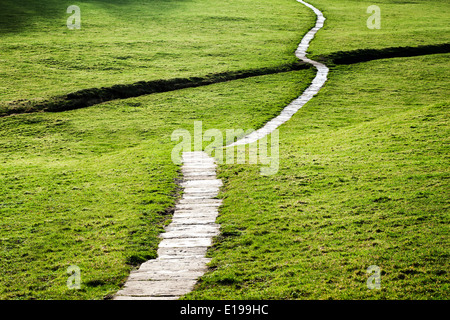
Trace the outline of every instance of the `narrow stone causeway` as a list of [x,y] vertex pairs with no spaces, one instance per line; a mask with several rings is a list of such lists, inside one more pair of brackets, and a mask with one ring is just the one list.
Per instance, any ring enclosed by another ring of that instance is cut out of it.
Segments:
[[184,190],[183,196],[176,206],[172,221],[161,236],[163,238],[159,245],[158,258],[143,263],[138,270],[132,271],[123,289],[116,294],[113,300],[163,300],[176,299],[192,290],[198,278],[206,272],[209,259],[205,257],[207,249],[212,245],[212,238],[219,234],[219,226],[215,223],[218,213],[218,208],[221,204],[221,200],[216,198],[223,181],[216,179],[216,162],[204,152],[185,152],[182,156],[182,171],[184,179],[181,185]]
[[[113,300],[148,300],[177,299],[181,296],[192,291],[197,281],[207,270],[207,264],[211,261],[206,257],[206,251],[212,244],[213,237],[219,234],[219,226],[215,223],[222,200],[216,198],[222,185],[222,180],[216,178],[216,164],[214,159],[204,152],[186,152],[182,154],[182,171],[184,178],[182,185],[184,192],[182,199],[176,206],[172,222],[161,236],[163,240],[159,243],[158,258],[143,263],[138,270],[132,272],[123,289],[116,294]],[[277,128],[288,120],[302,107],[316,95],[326,82],[329,69],[323,64],[306,58],[306,52],[311,41],[324,24],[325,18],[319,10],[302,0],[296,0],[314,11],[317,16],[316,25],[304,36],[295,53],[299,59],[313,65],[317,70],[316,76],[309,87],[304,91],[302,95],[285,107],[279,115],[271,120],[262,128],[225,147],[232,147],[252,143],[270,134]]]

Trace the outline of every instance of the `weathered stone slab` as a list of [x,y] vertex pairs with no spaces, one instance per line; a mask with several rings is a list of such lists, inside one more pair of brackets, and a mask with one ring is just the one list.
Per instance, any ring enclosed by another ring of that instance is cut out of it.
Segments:
[[181,247],[173,248],[158,248],[157,255],[158,253],[158,259],[165,260],[169,259],[173,259],[188,258],[194,260],[198,260],[199,258],[203,258],[206,254],[208,247],[204,246],[205,247],[197,247],[179,248]]
[[216,218],[214,217],[188,217],[184,218],[180,217],[181,218],[175,218],[171,221],[174,225],[178,225],[185,224],[183,225],[203,224],[214,224],[216,220]]
[[216,178],[215,174],[208,175],[203,172],[198,173],[200,174],[188,174],[184,175],[184,181],[188,181],[205,180],[216,180]]
[[141,272],[143,271],[148,272],[169,271],[192,270],[206,270],[206,264],[210,262],[210,258],[203,258],[197,259],[189,259],[185,258],[173,259],[160,259],[160,258],[147,261],[140,266],[138,270],[133,272]]
[[[201,230],[201,228],[197,228],[199,229],[195,229],[187,231],[172,231],[166,232],[160,235],[160,237],[164,239],[183,238],[200,238],[213,237],[217,235],[218,235],[219,231],[218,229],[214,230]],[[192,225],[194,226],[198,226],[200,227],[205,225]]]
[[214,162],[206,163],[200,162],[196,162],[198,163],[190,163],[184,164],[184,168],[187,169],[197,169],[195,168],[203,169],[207,171],[211,169],[215,169],[217,166]]
[[186,238],[180,239],[182,238],[170,239],[164,239],[160,242],[159,247],[163,248],[172,247],[172,248],[177,247],[208,247],[212,245],[212,239],[208,237],[208,238],[204,237],[206,238]]
[[179,205],[192,204],[213,204],[216,208],[216,206],[220,206],[222,203],[222,199],[201,198],[193,198],[189,200],[188,200],[184,198],[179,201]]
[[202,209],[193,211],[193,210],[186,210],[175,212],[173,216],[173,219],[182,218],[188,218],[193,217],[191,218],[202,217],[209,217],[216,218],[217,216],[217,211],[212,208],[208,209]]
[[217,195],[219,193],[220,189],[219,187],[188,187],[184,189],[184,193],[187,195],[192,194],[199,194],[204,193],[211,194],[215,194]]
[[[216,221],[217,216],[218,215],[212,212],[201,212],[189,213],[189,211],[186,212],[182,213],[175,213],[173,217],[172,216],[172,221],[176,224],[180,224],[178,220],[179,219],[189,219],[204,218],[213,223]],[[200,225],[200,226],[204,223],[198,225]],[[167,233],[167,228],[166,231]]]
[[203,200],[214,199],[218,196],[217,192],[213,192],[215,193],[193,193],[185,194],[183,198],[185,201],[182,203],[179,204],[184,204],[195,203],[196,200]]
[[196,270],[168,270],[148,271],[144,271],[132,272],[129,277],[127,281],[141,281],[156,280],[160,281],[167,280],[179,280],[181,279],[196,280],[202,276],[206,272],[206,268]]
[[181,186],[184,188],[197,188],[219,187],[223,185],[222,181],[218,179],[207,179],[205,180],[194,180],[188,181],[181,183]]
[[170,225],[166,227],[166,233],[169,232],[179,232],[181,231],[186,232],[190,232],[194,233],[199,232],[215,232],[219,231],[220,227],[218,224],[212,224],[192,225],[186,225],[181,224],[177,225]]
[[192,290],[197,280],[185,279],[187,280],[176,280],[154,281],[127,281],[123,289],[117,293],[120,296],[148,296],[155,297],[174,296],[178,296],[186,294]]
[[178,204],[174,207],[177,209],[190,210],[196,210],[201,207],[206,207],[204,208],[211,207],[219,207],[221,204],[221,202],[205,202],[201,203],[191,203],[193,204],[186,203]]
[[112,299],[115,300],[178,300],[179,298],[179,296],[162,296],[158,297],[142,296],[116,296]]

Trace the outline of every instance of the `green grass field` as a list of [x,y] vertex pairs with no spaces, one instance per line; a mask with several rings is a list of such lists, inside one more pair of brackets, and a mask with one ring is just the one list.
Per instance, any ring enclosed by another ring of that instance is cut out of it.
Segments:
[[[261,176],[257,166],[242,165],[222,166],[219,176],[225,183],[221,196],[224,202],[218,222],[223,232],[209,253],[212,258],[211,271],[203,277],[197,289],[185,298],[194,299],[449,299],[449,180],[449,103],[447,94],[450,84],[447,73],[441,70],[448,69],[450,54],[375,61],[336,69],[319,95],[280,129],[280,171],[269,177]],[[381,290],[368,290],[366,269],[371,265],[377,265],[382,269]],[[438,88],[430,79],[441,82]]]
[[289,0],[266,0],[257,2],[249,0],[220,1],[216,0],[194,0],[186,1],[164,0],[139,1],[135,0],[93,1],[77,1],[81,11],[81,30],[69,30],[66,26],[66,21],[70,14],[66,14],[66,8],[74,2],[51,0],[39,1],[25,0],[20,2],[5,0],[0,15],[1,53],[0,102],[13,101],[21,99],[40,99],[88,88],[180,77],[201,76],[212,73],[281,65],[297,60],[292,54],[301,38],[303,30],[307,30],[314,21],[314,16],[295,1]]
[[[396,1],[388,0],[371,1],[359,0],[311,0],[310,3],[320,9],[327,19],[324,27],[320,34],[312,43],[308,51],[312,58],[340,51],[347,51],[359,49],[381,49],[389,47],[399,47],[440,44],[449,42],[450,36],[450,18],[448,14],[450,7],[449,1],[443,0],[420,0],[416,1],[400,0]],[[366,27],[367,19],[372,15],[365,11],[372,5],[376,5],[380,8],[381,16],[381,29],[370,29]]]
[[[98,106],[61,113],[19,115],[2,119],[0,171],[1,223],[1,255],[0,298],[68,299],[79,298],[97,299],[116,292],[133,266],[155,257],[159,240],[157,236],[170,217],[168,209],[174,205],[178,167],[171,161],[171,152],[176,143],[171,141],[171,132],[181,128],[193,131],[193,120],[202,119],[204,129],[257,128],[274,116],[307,85],[314,75],[312,69],[284,74],[260,77],[171,93],[165,93],[103,104]],[[83,290],[68,290],[66,286],[66,270],[71,264],[81,267]],[[260,92],[264,92],[264,103],[260,98]]]
[[[449,53],[333,66],[323,90],[280,129],[280,170],[275,176],[261,176],[257,165],[221,165],[218,173],[225,184],[220,195],[224,200],[219,219],[221,233],[208,253],[213,263],[187,299],[448,299],[449,295],[449,122]],[[179,196],[179,167],[171,161],[171,133],[177,129],[193,130],[194,121],[203,121],[203,129],[256,129],[275,116],[307,87],[316,70],[311,68],[108,102],[87,108],[56,113],[44,112],[0,117],[0,299],[105,299],[118,291],[132,268],[155,256],[160,234],[170,221],[173,206]],[[82,30],[68,30],[66,9],[72,2],[50,0],[17,2],[4,0],[0,14],[0,103],[19,100],[39,100],[83,89],[144,81],[199,76],[213,73],[275,67],[297,61],[293,53],[303,35],[315,23],[314,13],[294,0],[233,0],[149,1],[127,0],[77,2],[82,11]],[[310,0],[328,19],[308,50],[313,58],[341,51],[448,43],[448,1],[377,1],[382,11],[381,30],[369,30],[366,26],[368,1]],[[381,290],[368,290],[366,269],[373,264],[382,268]],[[82,289],[70,291],[66,286],[68,266],[77,265],[81,270]]]

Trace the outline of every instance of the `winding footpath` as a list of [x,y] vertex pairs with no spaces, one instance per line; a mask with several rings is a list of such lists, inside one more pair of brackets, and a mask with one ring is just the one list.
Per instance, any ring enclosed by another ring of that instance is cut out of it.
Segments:
[[303,38],[295,53],[296,57],[305,62],[313,65],[317,69],[317,73],[310,86],[304,91],[302,95],[293,101],[281,111],[281,114],[271,120],[263,127],[253,132],[249,135],[231,144],[226,146],[227,147],[252,143],[268,135],[288,120],[302,107],[317,94],[326,82],[329,69],[323,64],[306,58],[306,52],[309,46],[310,42],[318,31],[323,27],[325,19],[322,13],[317,9],[311,5],[301,0],[296,0],[299,2],[312,9],[317,16],[316,24]]
[[[207,270],[207,264],[211,260],[205,257],[207,249],[211,246],[213,237],[219,234],[219,226],[215,222],[218,215],[218,209],[222,201],[216,198],[222,185],[222,180],[216,178],[216,164],[214,159],[204,152],[183,152],[182,157],[182,164],[183,182],[180,186],[184,188],[183,197],[176,206],[171,224],[165,229],[165,233],[161,234],[162,240],[159,245],[158,258],[143,263],[138,270],[132,271],[123,288],[115,295],[114,300],[173,300],[192,291],[197,281]],[[299,59],[314,66],[317,70],[316,76],[309,87],[305,90],[301,96],[286,106],[278,116],[271,120],[262,128],[225,147],[231,147],[255,142],[271,133],[288,120],[319,91],[327,80],[328,68],[323,64],[306,58],[306,53],[310,42],[318,31],[323,27],[325,19],[322,13],[310,4],[301,0],[296,0],[314,11],[317,16],[316,24],[304,37],[295,53]]]

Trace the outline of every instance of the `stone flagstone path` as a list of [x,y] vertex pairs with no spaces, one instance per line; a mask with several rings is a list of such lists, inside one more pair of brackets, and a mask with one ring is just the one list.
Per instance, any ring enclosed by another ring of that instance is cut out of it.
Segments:
[[227,146],[228,147],[239,145],[243,145],[255,142],[271,133],[281,125],[287,121],[302,107],[318,93],[326,81],[329,70],[324,64],[306,58],[306,52],[309,46],[310,41],[314,38],[315,34],[323,27],[325,19],[323,15],[319,10],[307,3],[301,0],[296,0],[299,2],[307,6],[313,10],[317,16],[316,24],[303,38],[295,53],[299,59],[316,67],[317,73],[310,86],[305,90],[301,96],[293,101],[281,111],[281,114],[271,120],[263,127],[257,130],[237,141]]
[[216,165],[213,158],[202,152],[190,152],[182,154],[182,170],[184,181],[181,185],[184,189],[183,197],[176,206],[171,223],[161,235],[163,239],[159,245],[158,258],[143,263],[137,271],[132,271],[123,289],[117,293],[115,300],[143,299],[147,300],[174,299],[191,291],[198,278],[208,270],[206,265],[210,260],[205,257],[207,248],[212,245],[212,238],[219,234],[219,226],[215,223],[218,213],[218,208],[221,204],[221,200],[215,198],[218,194],[222,181],[216,178]]
[[[212,244],[212,238],[219,234],[219,226],[215,222],[218,215],[218,209],[222,202],[216,198],[222,185],[222,180],[216,178],[216,164],[214,159],[204,152],[184,152],[182,156],[182,171],[184,179],[181,185],[184,189],[183,197],[176,206],[171,224],[165,229],[165,233],[161,234],[162,240],[159,245],[157,259],[150,260],[142,264],[138,270],[132,271],[124,287],[115,295],[114,300],[172,300],[190,292],[200,277],[207,271],[207,264],[211,261],[206,257],[206,251]],[[327,80],[328,68],[320,63],[306,58],[306,50],[318,30],[323,27],[325,19],[322,13],[311,5],[301,0],[296,0],[315,11],[317,18],[316,25],[305,35],[296,51],[296,56],[303,61],[314,65],[318,71],[316,76],[311,85],[305,90],[301,96],[292,102],[277,116],[260,129],[226,147],[251,143],[256,141],[271,133],[281,125],[287,121],[318,92]]]

